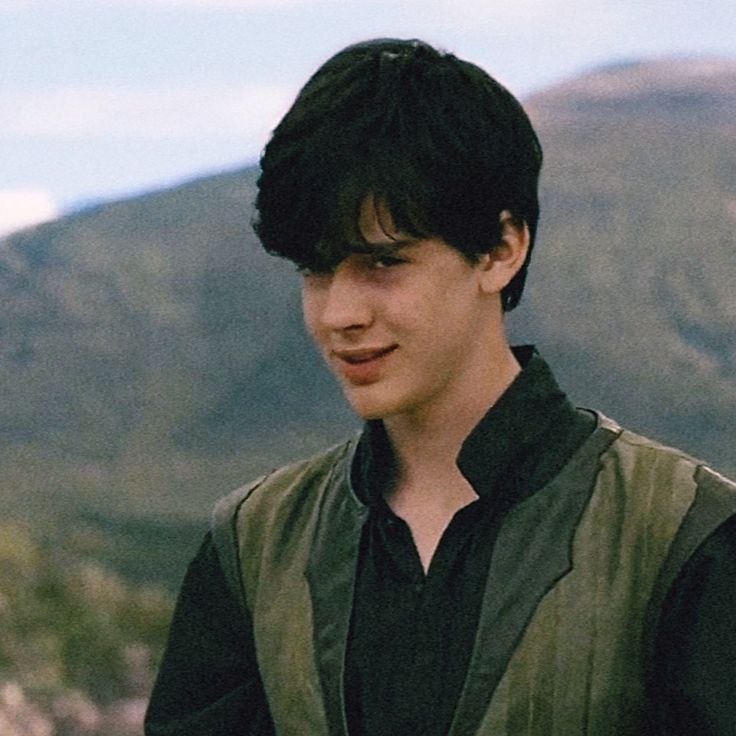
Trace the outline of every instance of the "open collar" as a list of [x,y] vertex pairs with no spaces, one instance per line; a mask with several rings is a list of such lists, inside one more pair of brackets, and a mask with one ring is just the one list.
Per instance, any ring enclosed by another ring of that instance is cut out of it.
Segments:
[[[457,459],[459,469],[481,498],[514,501],[526,496],[547,480],[540,475],[545,466],[540,460],[540,452],[555,453],[552,428],[574,421],[575,410],[558,385],[549,367],[532,345],[512,348],[523,369],[501,397],[494,403],[464,441]],[[365,423],[356,451],[351,474],[352,484],[359,501],[371,507],[383,507],[383,495],[395,472],[395,458],[382,421],[372,420]]]

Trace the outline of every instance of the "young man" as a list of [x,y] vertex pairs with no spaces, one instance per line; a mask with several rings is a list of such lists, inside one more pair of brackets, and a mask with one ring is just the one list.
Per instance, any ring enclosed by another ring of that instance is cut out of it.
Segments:
[[380,40],[349,47],[328,61],[308,82],[264,149],[256,229],[266,249],[295,262],[303,274],[304,321],[354,409],[367,422],[359,438],[259,479],[224,500],[184,583],[146,722],[149,735],[386,736],[736,734],[736,491],[733,484],[690,458],[626,431],[598,413],[573,408],[534,349],[509,347],[502,316],[519,302],[538,219],[537,183],[542,157],[538,140],[519,102],[477,67],[417,41]]

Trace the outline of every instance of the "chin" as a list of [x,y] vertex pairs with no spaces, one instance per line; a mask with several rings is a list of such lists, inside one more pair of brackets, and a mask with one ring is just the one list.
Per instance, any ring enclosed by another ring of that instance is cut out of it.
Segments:
[[345,391],[346,398],[352,409],[364,421],[383,419],[395,413],[397,409],[392,402],[388,401],[386,396],[370,396],[365,392],[352,388]]
[[361,402],[349,402],[354,413],[361,419],[365,421],[383,419],[391,413],[390,411],[384,411],[381,407],[364,404]]

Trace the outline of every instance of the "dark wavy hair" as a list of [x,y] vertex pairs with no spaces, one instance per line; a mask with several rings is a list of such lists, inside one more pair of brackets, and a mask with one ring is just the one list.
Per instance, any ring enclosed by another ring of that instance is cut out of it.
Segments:
[[[328,60],[308,81],[262,151],[254,227],[266,250],[308,268],[329,269],[365,244],[357,225],[361,205],[368,195],[388,209],[395,227],[413,237],[439,237],[472,261],[501,242],[500,213],[507,209],[518,223],[527,223],[533,245],[539,213],[537,186],[542,160],[542,149],[526,113],[513,95],[480,68],[418,40],[378,39],[349,46]],[[515,308],[521,296],[530,257],[501,295],[504,311]]]

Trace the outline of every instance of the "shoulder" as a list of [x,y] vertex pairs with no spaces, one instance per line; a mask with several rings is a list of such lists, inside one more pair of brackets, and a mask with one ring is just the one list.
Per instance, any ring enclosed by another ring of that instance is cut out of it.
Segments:
[[736,483],[718,472],[702,461],[676,448],[670,447],[624,429],[616,442],[618,452],[627,457],[625,463],[631,468],[631,476],[638,488],[648,485],[657,487],[663,502],[670,505],[680,502],[687,506],[672,554],[679,548],[682,556],[686,557],[723,522],[736,513]]
[[[632,431],[620,427],[602,415],[599,419],[600,424],[615,433],[615,438],[601,458],[601,467],[616,479],[615,484],[624,488],[628,506],[641,506],[646,533],[650,534],[670,516],[675,513],[676,530],[653,592],[650,615],[657,614],[673,584],[683,568],[689,567],[714,545],[723,545],[722,538],[730,537],[736,527],[736,483],[713,469],[706,463],[677,448],[668,446]],[[733,550],[732,538],[728,542]]]
[[674,534],[670,558],[675,567],[689,557],[701,542],[722,523],[736,512],[736,484],[701,461],[682,451],[621,427],[603,415],[598,414],[598,431],[607,434],[610,440],[597,460],[598,465],[596,487],[599,493],[629,518],[636,519],[643,534],[648,535],[669,530],[666,535]]
[[628,458],[633,462],[643,465],[660,463],[664,463],[669,466],[676,465],[691,469],[692,475],[703,463],[687,453],[675,447],[670,446],[626,428],[622,428],[612,420],[600,414],[599,420],[601,424],[614,431],[617,435],[611,446],[611,452],[616,454],[620,457]]
[[240,574],[238,521],[245,512],[258,519],[263,515],[279,514],[302,499],[308,501],[313,495],[309,491],[320,486],[321,482],[343,468],[349,473],[349,463],[357,441],[352,438],[305,459],[282,466],[251,481],[218,500],[213,510],[211,522],[211,539],[230,587],[239,588]]
[[679,449],[662,443],[620,426],[604,415],[598,414],[599,427],[613,432],[616,436],[604,454],[604,460],[617,464],[621,472],[632,480],[645,480],[662,484],[690,484],[698,496],[711,499],[715,503],[731,505],[736,501],[736,483],[712,468],[705,462]]
[[317,480],[332,473],[343,460],[347,460],[355,443],[349,439],[307,458],[280,467],[260,476],[218,500],[213,511],[213,528],[233,522],[244,503],[248,501],[250,506],[263,503],[275,505],[283,501],[291,495],[311,485]]

